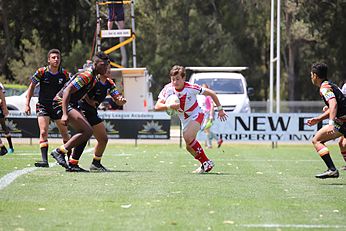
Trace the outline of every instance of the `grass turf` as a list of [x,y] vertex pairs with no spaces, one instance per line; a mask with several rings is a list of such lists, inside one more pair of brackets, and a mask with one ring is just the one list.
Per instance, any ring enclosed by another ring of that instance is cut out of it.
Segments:
[[[281,145],[275,150],[268,145],[254,144],[225,144],[219,149],[207,150],[208,155],[217,165],[210,174],[196,175],[191,173],[199,164],[195,160],[176,144],[157,145],[141,144],[136,147],[132,144],[124,145],[108,145],[102,164],[115,171],[108,173],[68,173],[60,166],[37,170],[21,176],[0,191],[0,230],[186,230],[258,230],[277,229],[342,230],[346,229],[345,190],[345,172],[341,172],[340,179],[315,180],[314,175],[326,169],[323,163],[310,145]],[[39,157],[37,146],[16,145],[15,153],[0,157],[0,177],[19,169],[30,168]],[[344,164],[336,146],[331,144],[330,148],[337,166]],[[93,157],[90,152],[84,154],[80,163],[81,167],[88,168]]]

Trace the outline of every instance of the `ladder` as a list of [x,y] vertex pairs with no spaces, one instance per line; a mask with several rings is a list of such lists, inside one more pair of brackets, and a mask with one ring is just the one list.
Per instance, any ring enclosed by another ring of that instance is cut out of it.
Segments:
[[[137,66],[136,57],[135,24],[134,8],[135,0],[127,0],[121,1],[96,1],[96,14],[97,18],[96,37],[96,42],[95,46],[96,46],[95,50],[100,53],[101,49],[101,40],[104,38],[114,38],[118,37],[119,38],[121,37],[128,38],[123,41],[104,51],[105,54],[109,54],[132,42],[132,53],[133,67],[136,68]],[[130,17],[131,15],[131,29],[125,29],[105,30],[101,30],[101,23],[100,6],[104,6],[109,4],[113,4],[115,3],[130,4],[131,10]],[[114,62],[109,63],[114,67],[119,68],[125,68],[122,66]]]

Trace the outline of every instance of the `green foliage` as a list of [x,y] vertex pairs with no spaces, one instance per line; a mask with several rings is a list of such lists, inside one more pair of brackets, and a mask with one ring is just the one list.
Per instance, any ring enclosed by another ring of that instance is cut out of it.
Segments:
[[[269,93],[269,65],[270,5],[268,1],[248,0],[208,0],[204,1],[194,0],[187,1],[173,0],[168,1],[158,0],[142,0],[136,2],[135,10],[136,26],[137,62],[139,67],[147,67],[153,76],[154,81],[152,89],[155,97],[164,84],[169,82],[168,73],[172,65],[177,64],[189,66],[248,66],[249,70],[245,73],[249,85],[256,88],[252,100],[267,100]],[[40,41],[39,47],[44,51],[53,48],[59,48],[63,54],[63,66],[74,73],[90,55],[96,23],[95,0],[62,1],[41,1],[27,0],[23,1],[0,1],[0,23],[4,29],[0,31],[0,54],[3,58],[0,62],[0,75],[5,76],[7,81],[26,82],[29,73],[37,67],[38,59],[45,56],[27,49]],[[326,61],[330,67],[331,80],[338,83],[346,77],[346,44],[343,40],[346,36],[346,4],[342,1],[284,0],[281,4],[281,73],[282,99],[297,100],[317,100],[319,97],[307,76],[312,62],[319,61]],[[125,20],[128,29],[131,24],[129,6],[126,5]],[[106,26],[106,5],[101,8],[102,15],[102,27]],[[34,28],[39,39],[32,39]],[[23,57],[34,55],[30,62]],[[43,59],[38,65],[45,64]],[[24,67],[23,71],[18,69]],[[131,54],[129,58],[131,64]]]
[[89,58],[91,52],[90,45],[86,44],[83,44],[82,41],[78,40],[72,44],[72,48],[68,55],[64,55],[62,58],[63,61],[61,65],[69,71],[73,73],[76,73],[83,65],[86,61],[87,59],[91,59]]
[[22,39],[20,48],[18,52],[18,57],[20,58],[14,59],[9,60],[9,67],[12,73],[16,83],[23,84],[29,84],[30,80],[30,77],[34,74],[35,70],[41,66],[45,65],[47,63],[46,52],[41,46],[40,39],[37,30],[33,30],[32,35],[32,39],[30,40],[26,39]]

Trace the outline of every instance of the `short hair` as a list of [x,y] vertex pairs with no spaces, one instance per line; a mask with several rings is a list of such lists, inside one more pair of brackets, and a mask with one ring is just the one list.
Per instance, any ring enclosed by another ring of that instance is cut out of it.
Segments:
[[93,62],[96,63],[103,61],[104,62],[108,62],[109,64],[110,60],[110,59],[108,55],[101,51],[101,52],[96,53],[94,57],[93,58]]
[[170,73],[170,77],[176,76],[179,75],[183,78],[186,76],[185,68],[183,66],[175,65],[171,68]]
[[57,55],[61,56],[60,50],[55,48],[50,50],[49,49],[47,56],[48,60],[49,59],[51,54],[59,54]]
[[328,69],[328,68],[327,64],[323,63],[316,63],[314,64],[313,64],[311,68],[311,72],[316,74],[320,79],[327,79]]

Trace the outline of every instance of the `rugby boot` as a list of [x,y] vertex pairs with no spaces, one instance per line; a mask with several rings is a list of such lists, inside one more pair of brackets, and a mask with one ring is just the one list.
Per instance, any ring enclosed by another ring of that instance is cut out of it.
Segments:
[[39,167],[48,168],[49,166],[48,162],[44,161],[37,161],[34,165],[36,166],[34,167]]
[[337,178],[339,177],[339,173],[337,169],[333,170],[329,169],[324,172],[315,176],[315,177],[320,179],[333,178]]
[[204,162],[203,163],[200,167],[193,171],[193,173],[201,174],[206,173],[212,170],[214,166],[214,165],[213,161],[209,160]]
[[89,172],[89,171],[82,168],[77,164],[71,164],[70,162],[69,166],[70,167],[65,170],[68,172]]
[[3,156],[7,154],[8,152],[5,146],[2,146],[0,149],[0,156]]
[[69,167],[66,161],[65,156],[64,154],[60,153],[59,152],[57,149],[55,149],[51,152],[51,156],[57,161],[57,163],[66,169],[70,168]]
[[110,170],[103,166],[101,163],[93,162],[90,166],[90,171],[99,172],[109,172]]

